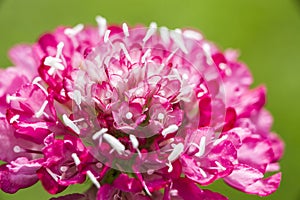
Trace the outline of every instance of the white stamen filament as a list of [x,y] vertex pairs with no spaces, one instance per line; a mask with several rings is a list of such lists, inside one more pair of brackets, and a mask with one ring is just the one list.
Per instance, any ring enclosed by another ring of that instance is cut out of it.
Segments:
[[74,27],[72,28],[66,28],[64,31],[65,34],[69,36],[73,37],[79,33],[84,29],[84,25],[83,24],[79,24]]
[[40,78],[39,76],[35,78],[32,82],[32,84],[37,85],[45,94],[47,97],[49,95],[47,91],[39,82],[42,81],[41,76]]
[[113,136],[109,134],[104,133],[103,136],[103,137],[110,145],[113,149],[114,150],[116,150],[119,155],[120,153],[120,155],[124,153],[125,149],[125,147],[118,139]]
[[228,138],[228,135],[225,135],[220,138],[214,141],[213,146],[215,146],[219,144]]
[[151,22],[148,30],[144,38],[143,37],[143,41],[144,43],[148,41],[152,35],[156,32],[157,28],[157,24],[155,22]]
[[64,45],[64,43],[63,42],[59,42],[57,46],[57,51],[55,59],[56,58],[60,58],[62,56],[62,52]]
[[199,170],[201,174],[204,178],[207,178],[207,175],[204,170],[200,167],[199,166]]
[[77,154],[76,153],[72,153],[71,156],[73,159],[76,166],[80,165],[81,162]]
[[94,175],[89,169],[86,173],[87,175],[95,186],[99,189],[101,186],[97,179]]
[[127,112],[126,115],[127,120],[128,119],[132,119],[133,115],[131,112]]
[[179,143],[175,145],[174,144],[173,149],[171,153],[168,157],[168,161],[170,161],[166,164],[169,168],[168,171],[169,173],[172,172],[173,169],[172,162],[177,159],[184,150],[184,146],[183,143]]
[[106,128],[102,128],[101,130],[95,133],[92,137],[93,140],[96,140],[100,137],[109,130]]
[[169,134],[174,132],[178,130],[179,127],[175,124],[173,124],[168,127],[164,129],[163,128],[162,135],[165,137]]
[[17,122],[17,121],[20,117],[20,115],[16,114],[18,115],[15,115],[11,118],[9,122],[12,124],[12,123]]
[[64,124],[73,130],[75,133],[80,134],[80,130],[75,123],[68,118],[66,114],[62,114],[64,115],[62,116]]
[[202,40],[203,38],[203,36],[199,33],[193,30],[186,30],[183,32],[183,36],[186,36],[184,37],[196,40]]
[[166,62],[167,64],[169,62],[178,50],[178,48],[177,48],[167,57]]
[[188,53],[188,51],[184,43],[184,41],[182,37],[182,33],[180,29],[175,29],[175,30],[170,32],[170,35],[173,40],[182,51],[186,54]]
[[40,110],[35,113],[35,117],[38,118],[42,116],[46,107],[48,103],[47,99],[46,102],[45,100],[40,109]]
[[174,144],[173,150],[169,156],[168,157],[168,161],[171,162],[172,162],[177,159],[184,150],[184,145],[183,143],[179,143],[175,145]]
[[147,49],[143,56],[141,58],[141,63],[145,63],[146,62],[146,58],[150,56],[151,54],[151,49]]
[[120,47],[124,53],[125,55],[125,56],[129,62],[132,62],[132,60],[128,52],[128,51],[123,43],[122,44],[121,42]]
[[97,16],[96,19],[96,21],[98,25],[99,35],[102,36],[103,36],[107,28],[107,24],[106,19],[100,16]]
[[46,170],[51,177],[52,177],[57,183],[60,178],[61,180],[61,176],[58,175],[54,173],[48,168],[46,168]]
[[13,147],[13,151],[16,153],[20,153],[22,150],[20,146],[17,145]]
[[206,137],[204,136],[202,136],[200,140],[200,143],[198,148],[199,150],[195,155],[195,156],[200,157],[205,153],[206,141]]
[[79,90],[75,90],[72,92],[68,92],[68,96],[73,100],[74,100],[77,105],[77,106],[81,106],[80,105],[82,101],[82,96]]
[[213,61],[211,57],[211,50],[209,44],[205,43],[205,45],[204,43],[202,47],[204,51],[204,53],[205,55],[207,59],[206,59],[208,64],[210,65],[214,62]]
[[12,101],[25,101],[28,99],[24,98],[15,96],[12,96],[8,94],[6,96],[6,101],[8,104]]
[[170,40],[169,31],[167,27],[161,27],[160,30],[160,34],[161,38],[164,43],[169,44]]
[[129,137],[133,147],[136,149],[137,149],[139,145],[139,141],[137,140],[136,136],[135,136],[131,134],[130,133]]
[[122,26],[123,31],[125,36],[128,37],[129,37],[129,31],[128,27],[126,23],[123,23]]
[[109,37],[111,32],[110,30],[106,30],[104,36],[104,43],[107,43],[109,41]]
[[220,169],[224,171],[225,170],[227,169],[220,163],[221,162],[215,161],[215,163]]

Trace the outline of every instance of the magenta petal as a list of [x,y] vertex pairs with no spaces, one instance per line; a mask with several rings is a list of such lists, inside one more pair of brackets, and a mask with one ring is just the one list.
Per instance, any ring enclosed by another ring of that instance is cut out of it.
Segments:
[[10,193],[14,193],[18,191],[20,189],[29,187],[36,183],[38,180],[38,176],[37,178],[36,171],[42,166],[36,161],[29,161],[27,158],[21,157],[13,161],[9,164],[4,165],[0,166],[0,188],[5,192]]
[[264,173],[268,164],[273,161],[274,155],[274,154],[270,144],[267,140],[261,139],[260,137],[256,137],[252,136],[253,137],[247,137],[242,141],[243,145],[238,149],[238,156],[239,162],[248,165],[257,169]]
[[134,178],[130,178],[127,174],[120,174],[115,180],[113,183],[114,187],[115,187],[123,191],[127,192],[131,192],[135,193],[140,192],[144,189],[143,188],[141,184],[138,180]]
[[280,184],[281,178],[281,173],[277,173],[267,178],[259,180],[253,184],[245,188],[245,192],[251,194],[255,194],[261,196],[266,196],[276,191]]
[[117,189],[113,187],[114,186],[107,184],[103,184],[105,185],[102,185],[98,191],[97,196],[97,200],[104,200],[113,199],[114,195],[117,190]]
[[234,166],[234,169],[230,175],[225,178],[224,179],[226,183],[240,190],[244,191],[245,189],[245,188],[259,180],[263,178],[264,174],[257,169],[256,169],[244,164],[238,164]]
[[47,169],[43,167],[37,171],[38,178],[39,178],[42,184],[45,189],[46,190],[51,194],[56,194],[61,192],[67,188],[66,186],[63,186],[59,184],[57,180],[53,180],[55,179],[48,173]]

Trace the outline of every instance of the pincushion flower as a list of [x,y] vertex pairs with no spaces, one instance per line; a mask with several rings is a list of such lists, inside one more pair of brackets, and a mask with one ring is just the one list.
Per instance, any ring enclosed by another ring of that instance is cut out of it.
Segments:
[[50,194],[56,194],[64,190],[70,185],[83,183],[88,176],[92,183],[90,190],[83,193],[71,194],[54,199],[226,199],[226,196],[202,188],[222,178],[227,184],[245,193],[265,196],[274,192],[279,186],[281,178],[278,161],[282,157],[284,146],[277,134],[271,132],[272,116],[264,107],[266,100],[266,90],[264,85],[251,90],[252,77],[246,65],[238,61],[238,53],[233,50],[220,51],[213,43],[206,40],[201,33],[190,29],[181,29],[170,30],[165,27],[158,28],[155,23],[151,23],[149,28],[143,26],[129,27],[125,23],[120,26],[107,26],[105,18],[97,17],[98,27],[78,25],[74,27],[59,27],[52,33],[47,33],[41,36],[36,44],[28,45],[19,45],[11,49],[9,54],[14,66],[0,71],[0,114],[1,160],[5,162],[0,168],[0,188],[6,193],[14,193],[21,189],[29,187],[39,181]]

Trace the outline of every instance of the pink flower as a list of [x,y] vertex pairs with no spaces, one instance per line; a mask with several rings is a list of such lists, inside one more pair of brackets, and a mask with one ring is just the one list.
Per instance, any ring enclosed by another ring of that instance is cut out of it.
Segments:
[[[283,155],[284,144],[276,134],[271,132],[272,117],[264,107],[266,100],[266,89],[262,86],[251,91],[252,77],[245,64],[239,62],[237,53],[232,50],[222,52],[212,43],[204,39],[201,33],[188,29],[181,29],[170,30],[165,27],[158,28],[154,22],[147,28],[142,26],[128,27],[125,23],[120,26],[107,26],[105,18],[97,17],[98,27],[85,27],[81,24],[74,27],[59,27],[52,33],[44,34],[34,45],[22,45],[14,47],[9,53],[14,66],[0,72],[0,137],[3,141],[0,146],[1,160],[5,162],[0,168],[0,188],[5,192],[14,193],[23,188],[29,187],[39,181],[50,194],[60,193],[70,185],[83,183],[87,176],[93,184],[89,190],[82,194],[71,194],[53,199],[158,199],[228,199],[222,195],[202,188],[222,178],[227,184],[246,193],[264,196],[271,194],[279,187],[281,175],[278,162]],[[274,173],[269,177],[264,177],[267,172]]]

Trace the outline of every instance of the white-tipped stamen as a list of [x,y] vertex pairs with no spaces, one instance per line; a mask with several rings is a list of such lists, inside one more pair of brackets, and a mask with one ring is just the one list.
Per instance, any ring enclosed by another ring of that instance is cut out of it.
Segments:
[[97,140],[99,138],[105,133],[109,130],[106,128],[102,128],[102,129],[96,132],[92,137],[93,140]]
[[157,30],[157,24],[155,22],[151,22],[148,30],[144,38],[143,37],[143,41],[144,43],[148,41],[151,37]]
[[134,149],[138,152],[139,157],[141,157],[141,153],[139,149],[138,150],[139,142],[135,135],[130,134],[129,137],[130,140]]
[[15,123],[13,122],[17,122],[20,117],[20,115],[16,114],[18,115],[15,115],[11,118],[9,122],[11,123],[9,124]]
[[132,60],[128,52],[128,51],[123,43],[122,44],[121,42],[120,47],[124,53],[125,55],[125,56],[129,62],[132,62]]
[[61,166],[60,169],[60,171],[64,173],[65,172],[69,169],[68,168],[67,166]]
[[216,146],[228,138],[228,135],[225,135],[220,138],[214,141],[213,146]]
[[151,54],[151,49],[147,49],[143,56],[141,58],[141,63],[145,63],[146,62],[146,58],[148,58]]
[[64,45],[64,43],[63,42],[59,42],[57,46],[57,51],[55,59],[56,58],[60,58],[62,56],[62,52]]
[[160,30],[160,35],[162,40],[165,44],[169,44],[170,42],[170,38],[169,31],[167,27],[161,27]]
[[[47,56],[44,62],[45,65],[48,66],[52,67],[52,68],[60,70],[64,70],[64,66],[65,65],[61,64],[62,60],[58,58],[56,58],[49,56],[48,58]],[[50,74],[50,71],[47,72]]]
[[215,161],[215,163],[218,167],[220,169],[223,171],[227,169],[220,163],[221,162]]
[[182,51],[186,54],[188,53],[188,51],[184,43],[184,41],[182,37],[182,33],[180,29],[175,29],[175,30],[170,32],[170,35],[173,40]]
[[74,122],[68,118],[66,114],[62,114],[64,115],[62,116],[64,124],[73,130],[75,133],[80,134],[80,130]]
[[35,113],[35,117],[37,118],[41,117],[44,113],[44,111],[48,103],[47,99],[46,102],[45,100],[40,109],[40,110]]
[[139,145],[139,141],[137,140],[136,136],[135,136],[131,134],[130,133],[129,137],[133,147],[136,149],[137,149]]
[[204,178],[207,178],[207,175],[204,170],[200,167],[199,166],[199,170],[201,174]]
[[65,34],[71,37],[73,37],[79,33],[84,29],[84,25],[83,24],[79,24],[74,27],[72,28],[66,28],[64,31]]
[[72,153],[71,156],[76,166],[79,166],[81,162],[77,154],[76,153]]
[[159,121],[160,120],[162,120],[166,117],[165,116],[163,113],[159,113],[157,117]]
[[199,150],[195,155],[195,156],[200,157],[205,153],[206,141],[206,137],[204,136],[202,136],[200,140],[199,149]]
[[20,153],[22,150],[20,146],[17,145],[13,147],[13,151],[16,153]]
[[200,98],[205,94],[208,92],[208,91],[205,85],[204,84],[200,84],[200,89],[201,87],[202,91],[198,92],[197,97]]
[[40,78],[39,76],[35,78],[32,82],[32,84],[37,85],[45,94],[47,97],[49,95],[47,91],[39,82],[42,81],[41,76]]
[[202,47],[205,55],[206,57],[207,62],[209,65],[213,64],[213,61],[211,55],[211,49],[209,45],[210,44],[204,43]]
[[101,186],[97,179],[94,175],[89,169],[86,173],[87,175],[95,186],[99,189]]
[[129,31],[128,27],[126,23],[123,23],[122,26],[123,31],[125,36],[128,37],[129,37]]
[[46,168],[46,170],[51,177],[52,177],[57,183],[60,178],[61,180],[61,176],[58,175],[54,173],[48,168]]
[[116,150],[119,155],[120,153],[120,155],[124,153],[125,149],[125,147],[118,139],[113,136],[109,134],[104,133],[103,136],[103,137],[110,145],[113,149],[114,150]]
[[174,50],[166,59],[166,63],[168,63],[176,53],[178,50],[178,48]]
[[127,112],[125,116],[127,119],[132,119],[133,115],[131,112]]
[[107,24],[106,19],[100,16],[97,16],[96,19],[96,21],[98,25],[99,35],[102,36],[103,36],[107,28]]
[[181,155],[184,150],[184,145],[183,143],[179,143],[175,145],[171,145],[173,146],[173,149],[171,153],[168,157],[168,163],[166,164],[169,168],[168,171],[169,173],[172,172],[173,169],[172,162],[176,160]]
[[190,39],[198,40],[202,40],[203,38],[203,36],[199,33],[193,30],[187,30],[183,31],[183,36]]
[[171,162],[172,162],[177,159],[184,150],[184,145],[183,143],[179,143],[175,145],[174,144],[173,149],[171,153],[168,157],[168,161]]
[[111,32],[111,30],[106,30],[104,36],[104,43],[107,43],[109,41],[109,37]]
[[12,96],[8,94],[6,96],[6,103],[8,103],[8,104],[12,101],[26,101],[27,99],[22,97]]
[[73,100],[74,100],[77,106],[81,106],[80,105],[82,101],[82,96],[80,91],[79,90],[75,90],[72,92],[68,92],[68,96]]
[[173,124],[168,127],[164,129],[163,128],[162,134],[165,138],[168,134],[173,133],[177,131],[179,127],[175,124]]
[[52,67],[48,70],[49,75],[53,75],[56,69],[57,70],[64,70],[65,68],[63,64],[62,65],[62,60],[60,58],[62,55],[62,50],[64,46],[64,44],[65,43],[61,42],[57,45],[57,52],[55,57],[50,56],[46,57],[45,62],[44,60],[44,65]]

